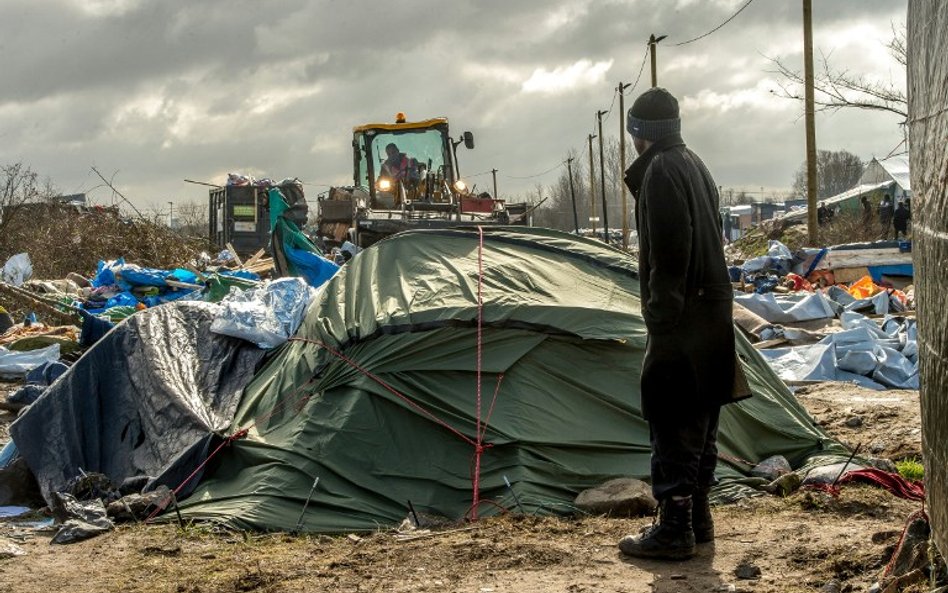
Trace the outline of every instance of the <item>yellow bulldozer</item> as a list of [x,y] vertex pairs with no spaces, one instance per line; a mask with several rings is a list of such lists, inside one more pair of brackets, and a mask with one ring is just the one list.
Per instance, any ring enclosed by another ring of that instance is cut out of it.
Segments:
[[408,229],[430,229],[477,225],[529,224],[528,204],[510,204],[486,193],[475,194],[458,172],[457,148],[462,144],[469,149],[475,148],[472,132],[464,132],[456,141],[450,134],[447,117],[410,122],[399,112],[394,123],[365,124],[353,128],[353,186],[332,187],[318,202],[318,232],[327,245],[338,245],[347,241],[364,248],[387,236]]

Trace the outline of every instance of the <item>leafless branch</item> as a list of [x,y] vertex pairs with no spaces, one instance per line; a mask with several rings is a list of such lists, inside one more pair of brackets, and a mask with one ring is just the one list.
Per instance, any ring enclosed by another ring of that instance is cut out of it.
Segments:
[[[856,74],[845,69],[841,70],[832,68],[830,55],[821,54],[821,69],[814,77],[815,104],[818,111],[836,111],[843,108],[853,108],[888,112],[907,117],[907,100],[905,92],[891,82],[876,82],[864,75]],[[772,73],[780,76],[783,80],[772,93],[779,97],[802,101],[805,81],[802,73],[789,67],[778,58],[768,58],[774,66]],[[894,59],[904,67],[906,63],[906,40],[904,27],[899,29],[893,24],[893,38],[887,45]]]

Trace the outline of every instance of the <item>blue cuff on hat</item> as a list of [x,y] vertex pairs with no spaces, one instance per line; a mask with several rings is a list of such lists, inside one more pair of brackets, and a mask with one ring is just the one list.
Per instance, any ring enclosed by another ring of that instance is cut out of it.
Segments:
[[680,133],[680,129],[681,122],[679,118],[660,120],[644,120],[633,117],[630,112],[627,119],[627,129],[630,134],[635,137],[650,141],[656,141],[665,136],[673,134]]

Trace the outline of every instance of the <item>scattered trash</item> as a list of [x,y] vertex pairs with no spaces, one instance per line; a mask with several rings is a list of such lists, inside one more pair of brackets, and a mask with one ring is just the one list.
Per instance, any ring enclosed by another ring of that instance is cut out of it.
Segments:
[[97,499],[80,503],[73,495],[62,493],[54,493],[50,509],[60,526],[50,542],[57,544],[66,544],[84,540],[96,536],[114,529],[114,524],[108,519],[105,505]]
[[849,381],[870,389],[919,389],[917,330],[914,319],[891,316],[885,318],[881,327],[874,321],[858,313],[846,312],[841,317],[843,331],[829,334],[818,343],[811,345],[764,349],[760,351],[780,377],[786,381]]
[[18,517],[25,514],[30,512],[32,510],[28,507],[20,506],[0,506],[0,519],[4,519]]
[[32,370],[45,364],[58,361],[60,357],[60,347],[58,343],[44,348],[23,352],[12,351],[0,345],[0,377],[11,378],[23,378]]
[[169,488],[163,485],[152,491],[141,494],[129,494],[109,503],[106,508],[107,514],[113,521],[120,522],[140,521],[146,519],[152,511],[171,495]]
[[272,349],[282,344],[294,334],[299,326],[309,304],[315,296],[315,290],[300,278],[281,278],[259,288],[241,291],[235,288],[219,305],[220,307],[210,328],[212,332],[239,338],[252,342],[265,349]]
[[0,560],[26,555],[26,551],[21,547],[10,541],[0,539]]
[[5,283],[15,287],[19,287],[31,277],[33,272],[32,264],[28,253],[21,253],[12,256],[6,261],[0,273],[0,278]]

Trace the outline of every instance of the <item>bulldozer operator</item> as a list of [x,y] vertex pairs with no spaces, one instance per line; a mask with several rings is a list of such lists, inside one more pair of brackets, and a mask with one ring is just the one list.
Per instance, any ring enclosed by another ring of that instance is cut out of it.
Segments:
[[387,158],[382,165],[381,170],[382,174],[394,180],[414,184],[418,182],[421,176],[418,163],[416,159],[408,157],[405,153],[401,152],[395,143],[390,143],[385,146]]

